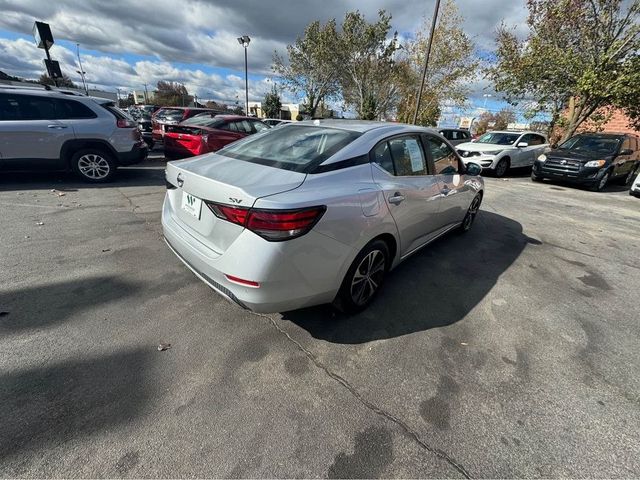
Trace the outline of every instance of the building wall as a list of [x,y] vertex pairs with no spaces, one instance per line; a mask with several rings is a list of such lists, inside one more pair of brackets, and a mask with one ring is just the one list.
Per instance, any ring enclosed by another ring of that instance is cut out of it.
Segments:
[[[640,134],[640,132],[634,129],[629,126],[629,119],[622,110],[615,110],[607,123],[603,125],[602,130],[603,132],[620,133],[627,133]],[[587,121],[580,126],[579,131],[583,132],[588,131],[593,131],[597,130],[594,126]]]

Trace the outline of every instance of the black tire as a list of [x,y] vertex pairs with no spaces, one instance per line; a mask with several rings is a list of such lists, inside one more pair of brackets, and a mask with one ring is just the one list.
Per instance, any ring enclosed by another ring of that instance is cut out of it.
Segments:
[[76,151],[71,159],[71,166],[75,173],[86,182],[93,183],[102,183],[111,181],[116,172],[117,166],[111,155],[103,150],[95,148],[89,148]]
[[634,165],[626,176],[623,177],[622,184],[624,186],[631,186],[632,183],[638,173],[638,171],[640,167],[638,165]]
[[543,177],[537,176],[532,170],[531,175],[531,180],[534,182],[542,183],[543,181]]
[[388,245],[383,240],[374,240],[366,246],[356,257],[346,274],[334,303],[339,310],[349,314],[355,314],[367,308],[376,297],[382,286],[391,262]]
[[611,175],[611,171],[606,171],[603,176],[592,185],[590,186],[590,190],[596,192],[600,192],[605,188],[609,181]]
[[496,177],[499,178],[503,177],[507,172],[508,171],[510,166],[510,161],[506,158],[504,158],[500,160],[499,161],[495,168],[493,172]]
[[473,225],[475,219],[477,215],[481,205],[483,196],[480,192],[473,199],[460,227],[458,229],[458,233],[465,233],[469,231]]

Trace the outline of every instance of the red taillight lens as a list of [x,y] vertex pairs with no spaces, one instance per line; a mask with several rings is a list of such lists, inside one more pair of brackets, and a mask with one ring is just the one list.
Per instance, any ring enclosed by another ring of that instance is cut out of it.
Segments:
[[269,241],[282,241],[299,237],[309,232],[320,219],[326,210],[325,206],[313,207],[295,210],[264,210],[233,207],[211,203],[207,203],[212,212],[218,217],[245,227]]
[[242,279],[241,278],[225,274],[225,277],[230,281],[237,284],[254,288],[259,288],[260,286],[259,282],[258,282]]
[[135,123],[129,120],[125,119],[117,119],[117,127],[120,128],[132,128],[136,126]]

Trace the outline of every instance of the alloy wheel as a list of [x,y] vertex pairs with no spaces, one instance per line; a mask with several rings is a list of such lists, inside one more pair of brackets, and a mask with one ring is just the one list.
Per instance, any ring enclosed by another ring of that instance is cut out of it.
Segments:
[[481,196],[476,196],[472,202],[465,217],[463,221],[462,228],[466,231],[470,229],[472,225],[479,210],[481,202]]
[[385,254],[380,250],[375,249],[368,253],[362,260],[356,269],[351,283],[350,292],[351,298],[354,303],[359,306],[365,305],[373,296],[381,284],[385,273]]
[[90,153],[92,154],[86,154],[79,158],[77,163],[78,169],[81,174],[93,180],[98,180],[106,178],[109,175],[111,168],[108,162],[105,158],[98,154]]
[[497,177],[501,177],[504,176],[508,169],[508,164],[506,160],[500,160],[496,167],[495,173]]

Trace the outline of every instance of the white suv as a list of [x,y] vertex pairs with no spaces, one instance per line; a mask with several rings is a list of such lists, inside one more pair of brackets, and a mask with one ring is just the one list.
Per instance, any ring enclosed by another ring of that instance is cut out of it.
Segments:
[[37,88],[21,88],[0,86],[0,170],[72,170],[87,182],[105,182],[112,178],[118,166],[133,164],[146,159],[148,151],[135,122],[115,106],[112,100],[75,95],[56,90]]
[[486,170],[491,170],[497,178],[504,176],[510,168],[528,167],[533,165],[535,159],[549,147],[548,141],[545,135],[538,132],[528,131],[521,132],[507,131],[492,131],[484,134],[475,141],[460,144],[455,147],[465,163],[471,161],[478,163]]

